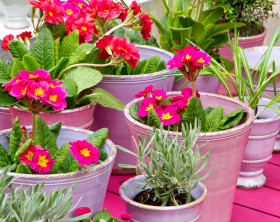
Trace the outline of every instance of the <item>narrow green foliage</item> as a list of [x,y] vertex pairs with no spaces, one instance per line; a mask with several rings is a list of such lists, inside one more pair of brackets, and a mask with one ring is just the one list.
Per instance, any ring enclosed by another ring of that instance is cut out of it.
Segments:
[[108,136],[108,130],[107,128],[104,128],[100,129],[95,132],[90,136],[87,139],[87,141],[92,144],[93,144],[93,146],[97,147],[101,147],[101,146],[105,140]]
[[10,140],[9,147],[8,155],[9,155],[12,161],[13,161],[16,153],[18,151],[21,140],[22,134],[21,128],[20,126],[18,117],[16,117],[13,124],[12,132],[10,136]]
[[154,109],[150,109],[149,112],[147,119],[147,125],[150,126],[154,126],[158,128],[160,128],[161,124],[161,121],[158,115]]

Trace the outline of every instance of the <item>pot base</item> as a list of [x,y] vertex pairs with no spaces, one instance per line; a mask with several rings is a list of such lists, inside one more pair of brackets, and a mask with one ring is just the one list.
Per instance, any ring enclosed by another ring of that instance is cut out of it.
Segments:
[[266,176],[265,178],[264,174],[260,174],[260,175],[253,177],[247,178],[249,177],[238,177],[237,187],[241,189],[256,189],[261,187],[264,186],[264,185],[266,181]]
[[276,140],[275,145],[273,151],[273,153],[280,153],[280,134],[278,134]]

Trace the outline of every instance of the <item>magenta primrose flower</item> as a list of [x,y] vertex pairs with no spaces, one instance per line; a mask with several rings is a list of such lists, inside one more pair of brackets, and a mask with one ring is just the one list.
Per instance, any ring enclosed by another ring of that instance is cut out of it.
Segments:
[[64,14],[66,18],[67,18],[73,14],[79,13],[80,9],[76,4],[73,3],[75,2],[68,1],[67,2],[63,2],[62,7],[63,5],[64,10]]
[[166,93],[164,89],[160,90],[154,90],[152,94],[152,97],[156,99],[157,101],[161,101],[169,97],[165,95],[167,94]]
[[67,107],[65,98],[67,97],[67,92],[66,94],[65,88],[64,86],[60,87],[61,86],[57,86],[53,88],[51,86],[49,89],[45,94],[45,95],[42,99],[42,101],[44,105],[50,104],[55,111],[63,110]]
[[144,90],[139,92],[140,93],[135,94],[134,97],[138,98],[143,97],[147,97],[145,98],[149,97],[150,93],[153,92],[154,85],[149,85],[151,86],[147,86]]
[[147,116],[149,113],[150,109],[152,109],[157,110],[160,106],[161,105],[156,105],[156,99],[151,97],[152,98],[144,98],[142,102],[142,104],[139,108],[139,109],[137,113],[138,116],[143,117]]
[[27,92],[28,97],[31,99],[42,99],[44,97],[50,86],[50,84],[45,81],[35,82],[37,81],[31,80],[29,86],[29,90]]
[[39,81],[47,81],[47,82],[51,81],[51,76],[50,78],[49,72],[46,72],[48,71],[42,69],[38,69],[38,70],[35,71],[37,72],[23,71],[25,70],[19,71],[19,77],[26,81],[34,80]]
[[89,166],[98,162],[100,157],[99,150],[97,147],[95,147],[90,143],[86,140],[78,140],[76,141],[68,143],[72,146],[67,149],[71,151],[74,158],[76,158],[76,159],[80,165],[85,166]]
[[81,215],[89,213],[91,213],[91,209],[88,207],[81,207],[79,208],[78,208],[73,212],[77,215]]
[[27,149],[26,149],[24,153],[20,154],[19,157],[21,161],[22,164],[27,165],[31,164],[34,154],[37,151],[41,151],[45,150],[40,146],[36,145],[29,145]]
[[[9,94],[13,96],[14,97],[16,97],[16,99],[20,99],[27,95],[27,90],[29,83],[26,81],[19,81],[14,84],[13,85],[10,89],[10,90]],[[5,86],[5,84],[2,85]]]
[[177,112],[177,108],[172,106],[162,110],[164,109],[159,109],[156,111],[160,119],[163,124],[163,126],[171,125],[181,121],[181,117]]
[[33,159],[32,157],[31,167],[34,171],[38,171],[42,174],[45,174],[52,171],[52,165],[54,164],[55,160],[54,158],[50,157],[49,156],[49,150],[45,150],[39,151],[38,149],[35,153],[34,151]]

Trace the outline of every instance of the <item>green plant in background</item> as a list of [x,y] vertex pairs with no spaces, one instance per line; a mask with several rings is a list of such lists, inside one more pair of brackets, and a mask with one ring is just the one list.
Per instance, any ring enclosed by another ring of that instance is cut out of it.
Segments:
[[136,189],[140,187],[144,190],[153,190],[155,193],[154,201],[161,200],[163,206],[169,205],[174,206],[179,205],[175,199],[176,193],[187,195],[186,202],[187,203],[191,202],[191,190],[195,188],[197,184],[209,176],[211,170],[201,177],[197,175],[207,166],[211,150],[206,154],[202,156],[199,151],[199,146],[195,145],[200,137],[199,136],[201,129],[196,120],[193,127],[182,125],[182,131],[183,141],[179,141],[179,133],[171,139],[168,131],[167,133],[162,126],[158,130],[154,127],[150,135],[152,136],[147,135],[143,140],[141,136],[138,136],[139,142],[139,146],[134,138],[138,151],[138,155],[122,147],[118,146],[119,149],[123,151],[131,154],[139,160],[138,166],[120,164],[119,167],[130,168],[136,168],[137,174],[141,175],[142,173],[145,177],[144,183],[139,185]]
[[[47,222],[70,222],[79,221],[89,217],[91,213],[81,215],[74,218],[66,219],[61,219],[69,213],[74,210],[76,206],[73,206],[73,197],[74,185],[68,191],[66,188],[62,189],[53,190],[47,195],[43,190],[44,186],[44,182],[40,184],[34,186],[30,186],[29,190],[23,189],[22,186],[15,188],[12,185],[13,176],[7,177],[7,172],[9,171],[9,167],[3,170],[1,174],[0,183],[0,222],[32,222],[36,221]],[[79,201],[75,204],[77,205]]]
[[207,0],[207,2],[210,7],[217,6],[223,6],[226,10],[225,14],[222,16],[221,21],[224,22],[231,22],[235,21],[240,22],[246,24],[246,26],[240,27],[238,29],[241,36],[252,36],[257,34],[263,31],[263,26],[270,16],[271,17],[277,16],[278,13],[274,13],[272,10],[275,3],[275,0],[213,0]]

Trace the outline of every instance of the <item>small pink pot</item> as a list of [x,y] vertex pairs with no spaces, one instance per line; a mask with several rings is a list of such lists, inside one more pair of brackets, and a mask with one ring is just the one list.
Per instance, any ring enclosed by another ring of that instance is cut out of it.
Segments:
[[[245,150],[237,185],[238,188],[247,189],[251,189],[263,187],[266,181],[266,178],[263,173],[263,168],[264,166],[272,156],[272,154],[275,143],[280,127],[280,116],[273,118],[273,116],[277,115],[276,111],[270,108],[268,108],[260,114],[261,119],[254,120],[249,138],[248,143]],[[269,103],[270,101],[269,99],[265,99],[261,99],[259,104],[262,105]],[[260,109],[263,107],[259,107]]]
[[[198,141],[198,145],[205,145],[200,148],[201,155],[206,154],[212,146],[212,151],[210,155],[209,163],[213,163],[213,167],[212,172],[208,178],[203,182],[207,188],[208,192],[205,202],[202,208],[201,217],[198,221],[209,222],[230,222],[233,201],[239,172],[248,138],[254,118],[254,112],[250,107],[243,103],[232,98],[227,97],[214,94],[202,93],[200,98],[204,108],[208,106],[214,106],[222,105],[224,109],[224,115],[241,108],[245,109],[247,113],[246,121],[242,124],[231,129],[217,132],[205,133],[201,133],[202,138]],[[144,137],[149,130],[151,128],[137,121],[130,116],[129,111],[130,105],[134,103],[141,103],[142,98],[139,99],[136,99],[127,104],[125,108],[125,116],[130,135],[131,146],[133,152],[137,153],[132,137],[137,138],[137,135]],[[203,175],[210,170],[212,164],[208,164],[201,174]],[[182,94],[179,92],[170,92],[167,96],[172,97]],[[176,132],[169,132],[170,136],[175,137]],[[179,135],[179,139],[183,140],[181,133]]]
[[[207,75],[199,75],[196,82],[196,87],[199,92],[216,93],[220,83],[219,79],[215,76]],[[180,87],[184,85],[187,81],[187,79],[185,78],[178,81],[174,82],[173,86],[172,91],[179,91]],[[190,83],[185,87],[189,87],[192,88],[191,83]]]
[[134,188],[144,181],[144,177],[142,174],[141,176],[137,176],[128,180],[122,184],[119,191],[120,195],[126,203],[127,214],[128,213],[134,217],[129,221],[136,222],[169,222],[173,221],[180,222],[193,222],[197,221],[200,216],[200,214],[203,202],[206,197],[207,193],[207,189],[202,183],[198,183],[198,186],[192,190],[192,195],[196,200],[187,204],[176,206],[169,206],[165,207],[159,206],[152,206],[139,203],[132,200],[138,193],[143,190],[140,188],[134,191],[128,190]]
[[10,112],[9,108],[5,107],[0,107],[0,130],[4,130],[7,129],[12,128],[13,125],[12,120],[11,112]]
[[[77,127],[85,129],[91,129],[94,121],[94,117],[93,117],[96,105],[96,103],[92,103],[87,105],[74,109],[65,110],[60,112],[44,112],[39,114],[44,120],[48,125],[52,124],[56,122],[61,121],[63,126]],[[22,126],[32,125],[32,116],[31,112],[22,109],[16,106],[14,106],[10,108],[11,110],[12,116],[14,120],[18,115],[20,124]]]

